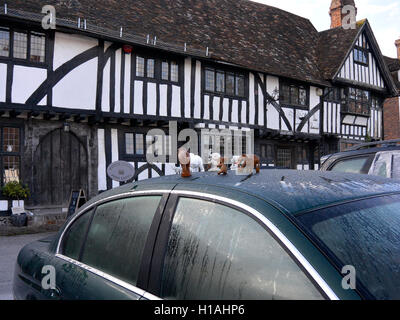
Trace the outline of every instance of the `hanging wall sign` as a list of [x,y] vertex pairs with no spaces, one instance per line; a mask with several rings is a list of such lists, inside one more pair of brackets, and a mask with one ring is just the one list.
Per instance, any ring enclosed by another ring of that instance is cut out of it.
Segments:
[[112,180],[120,182],[125,182],[130,180],[134,177],[135,171],[134,167],[129,163],[124,161],[116,161],[109,165],[107,169],[107,174]]

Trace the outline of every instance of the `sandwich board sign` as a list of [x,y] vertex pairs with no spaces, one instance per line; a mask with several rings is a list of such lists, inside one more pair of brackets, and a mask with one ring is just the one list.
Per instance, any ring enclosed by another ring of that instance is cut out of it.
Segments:
[[74,214],[78,208],[85,204],[87,200],[86,197],[85,193],[83,189],[79,189],[81,190],[73,190],[71,191],[70,200],[68,208],[68,217]]
[[107,174],[112,180],[120,182],[126,182],[130,180],[134,177],[135,173],[135,169],[134,168],[129,162],[121,161],[118,161],[111,163],[107,169]]

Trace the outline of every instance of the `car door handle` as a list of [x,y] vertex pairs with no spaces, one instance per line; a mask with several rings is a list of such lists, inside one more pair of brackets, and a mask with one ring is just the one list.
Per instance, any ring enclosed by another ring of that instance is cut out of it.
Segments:
[[54,300],[60,300],[61,298],[61,291],[57,288],[53,289],[51,289],[45,290],[42,294],[49,299]]
[[56,288],[54,289],[52,289],[50,294],[50,298],[56,300],[62,299],[61,298],[61,293],[60,289]]

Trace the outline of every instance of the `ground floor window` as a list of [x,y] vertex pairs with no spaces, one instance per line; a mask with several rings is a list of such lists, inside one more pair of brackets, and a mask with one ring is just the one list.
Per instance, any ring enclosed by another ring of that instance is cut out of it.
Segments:
[[1,178],[1,185],[14,181],[20,181],[21,155],[21,129],[17,127],[0,126],[0,133],[1,145],[2,147],[0,151]]
[[280,168],[284,168],[291,169],[292,167],[292,149],[288,148],[282,148],[278,147],[277,150],[277,161],[276,166]]
[[15,156],[4,156],[2,157],[3,177],[3,184],[14,181],[19,181],[20,179],[20,158]]
[[138,155],[142,156],[145,154],[144,143],[144,134],[138,133],[126,133],[125,136],[125,154],[128,155]]
[[[147,135],[144,133],[125,132],[123,135],[124,142],[122,152],[124,160],[142,159],[144,161],[147,155],[147,152],[151,150],[154,147],[151,145],[155,145],[156,150],[154,153],[155,156],[164,156],[168,157],[173,155],[172,146],[172,141],[170,136],[164,136],[161,141],[159,136],[155,136]],[[160,153],[160,149],[162,152]]]
[[303,145],[305,146],[298,146],[296,151],[297,155],[297,169],[302,170],[308,170],[310,167],[310,162],[309,149],[308,145]]
[[273,145],[269,144],[261,144],[260,146],[260,150],[261,162],[269,166],[273,166],[275,164],[275,160],[274,149]]

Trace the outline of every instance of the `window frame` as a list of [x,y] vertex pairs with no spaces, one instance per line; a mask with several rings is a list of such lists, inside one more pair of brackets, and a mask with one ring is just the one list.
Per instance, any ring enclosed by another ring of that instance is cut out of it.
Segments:
[[341,102],[344,98],[345,92],[345,88],[341,87],[336,87],[328,88],[329,87],[325,88],[323,93],[324,101],[327,102],[341,103]]
[[0,58],[6,59],[10,58],[11,52],[11,34],[12,32],[10,27],[8,27],[0,26],[0,31],[7,32],[8,34],[8,56],[6,56],[0,55]]
[[[279,82],[279,104],[285,107],[293,107],[306,110],[309,110],[310,102],[310,86],[299,82],[287,80],[285,79],[280,79]],[[298,90],[298,102],[293,104],[292,99],[292,89],[294,88]],[[306,91],[306,103],[301,105],[300,100],[300,91],[301,89]],[[289,87],[289,100],[284,99],[283,92],[284,92],[283,87],[285,86]]]
[[[167,58],[163,58],[159,60],[160,68],[159,72],[160,76],[159,79],[162,83],[166,83],[179,84],[181,79],[181,74],[180,76],[181,69],[181,65],[177,59]],[[172,80],[172,66],[174,62],[177,68],[177,72],[176,74],[178,78],[177,80]],[[163,65],[167,63],[168,71],[167,79],[163,78]]]
[[[4,60],[8,61],[12,61],[18,64],[32,66],[46,67],[49,62],[49,51],[50,43],[49,45],[50,38],[48,33],[42,30],[36,29],[31,29],[27,27],[19,26],[8,26],[0,25],[0,30],[8,30],[9,34],[9,56],[0,56],[0,61]],[[45,45],[44,50],[44,62],[31,61],[31,44],[32,34],[37,36],[40,35],[44,36]],[[16,32],[19,33],[23,33],[27,35],[27,47],[26,58],[18,58],[14,57],[14,36]]]
[[[244,100],[248,99],[248,77],[247,73],[243,71],[235,70],[220,66],[204,65],[202,71],[202,88],[203,94],[211,94],[215,96],[220,96],[235,99]],[[207,89],[207,72],[214,72],[214,86],[213,90]],[[217,74],[223,74],[224,79],[223,90],[217,91]],[[237,83],[239,78],[243,80],[243,96],[238,93]],[[233,76],[233,92],[228,92],[228,76]]]
[[[155,58],[151,57],[141,54],[136,54],[135,57],[135,78],[138,79],[145,79],[149,81],[156,80],[156,75],[157,75],[156,71],[157,65],[156,61],[158,61]],[[143,60],[143,76],[137,74],[138,70],[137,69],[138,58],[142,58]],[[154,64],[153,65],[153,76],[151,77],[147,74],[149,73],[148,70],[149,65],[148,64],[149,60],[153,60]]]
[[[366,48],[361,47],[359,46],[355,46],[353,49],[353,59],[354,63],[364,66],[369,66],[369,50]],[[362,61],[355,57],[357,56],[356,53],[357,51],[362,53],[364,54],[366,58],[366,62]]]
[[[342,103],[341,113],[353,115],[358,116],[371,117],[371,111],[382,106],[377,106],[377,104],[381,104],[381,99],[374,95],[372,91],[363,89],[358,87],[346,87],[344,90],[344,97],[342,97],[341,105]],[[368,92],[368,96],[369,96],[368,100],[362,99],[360,103],[357,98],[360,91],[363,92]],[[357,112],[357,110],[350,110],[350,103],[354,103],[355,107],[357,107],[357,104],[361,104],[362,108],[362,112]],[[351,94],[353,89],[355,93],[354,99]]]
[[[145,133],[141,132],[140,132],[127,131],[123,132],[123,143],[122,148],[124,157],[130,159],[128,158],[134,159],[146,157],[146,150],[147,152],[146,143],[146,137],[147,137]],[[128,133],[133,135],[133,154],[127,153],[127,137]],[[143,153],[141,154],[137,154],[137,135],[142,135],[143,139]]]
[[[179,86],[182,84],[183,76],[183,64],[182,59],[176,56],[164,55],[143,50],[138,48],[132,54],[133,66],[133,79],[143,81],[150,83],[170,84]],[[137,75],[137,59],[141,57],[144,61],[144,76]],[[177,67],[177,81],[171,81],[171,66],[174,61]],[[152,77],[148,77],[148,64],[149,60],[154,60],[154,73]],[[162,68],[163,62],[167,62],[168,66],[168,79],[163,79],[162,74]]]
[[[180,198],[192,198],[198,200],[202,200],[223,205],[241,212],[246,215],[257,223],[277,241],[277,243],[299,267],[300,269],[315,288],[321,294],[324,299],[339,299],[331,287],[321,278],[323,284],[318,283],[317,278],[307,269],[306,264],[311,266],[304,256],[302,255],[280,230],[272,230],[272,228],[277,229],[267,217],[254,209],[242,203],[221,196],[208,194],[194,191],[172,190],[165,211],[160,227],[154,252],[153,261],[151,267],[148,291],[152,296],[159,297],[161,292],[161,283],[164,260],[167,250],[168,241],[172,226],[172,222],[175,215],[176,209]],[[295,256],[294,252],[296,252],[303,258],[301,259]]]
[[[295,166],[295,162],[297,161],[295,154],[295,147],[287,145],[275,145],[275,165],[277,168],[288,169],[293,169],[298,168]],[[288,153],[285,155],[290,155],[290,167],[286,168],[278,165],[280,161],[278,158],[280,154],[280,152],[284,151]]]
[[[22,171],[23,149],[23,136],[24,132],[23,131],[23,127],[13,123],[8,124],[8,123],[1,122],[0,125],[0,147],[1,145],[0,152],[0,187],[3,187],[4,185],[3,162],[3,158],[8,156],[13,157],[17,157],[19,160],[19,181],[22,181]],[[4,138],[4,128],[11,128],[18,129],[19,131],[19,151],[17,152],[8,152],[3,150]]]

